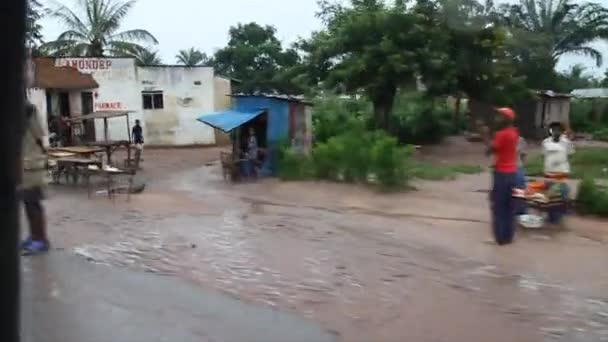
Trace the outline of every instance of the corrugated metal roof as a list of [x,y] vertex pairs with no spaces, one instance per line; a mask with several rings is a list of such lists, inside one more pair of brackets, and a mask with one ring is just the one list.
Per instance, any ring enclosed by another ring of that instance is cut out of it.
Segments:
[[56,67],[54,58],[36,58],[33,60],[34,64],[34,81],[32,85],[33,87],[45,89],[63,89],[67,90],[76,89],[94,89],[99,87],[98,83],[93,79],[92,75],[80,73],[77,69],[69,67]]
[[576,97],[581,98],[608,98],[608,88],[590,88],[586,89],[577,89],[573,90],[571,94]]
[[306,100],[304,96],[277,94],[255,93],[251,94],[243,93],[237,93],[228,96],[235,97],[261,97],[275,99],[285,101],[301,103],[307,105],[312,105],[312,102]]
[[554,98],[571,98],[572,96],[571,94],[563,93],[558,93],[551,90],[539,90],[535,92],[537,96],[542,96]]
[[227,110],[225,111],[203,115],[197,119],[197,120],[227,133],[240,126],[254,119],[260,115],[265,112],[263,110],[253,111],[245,111]]

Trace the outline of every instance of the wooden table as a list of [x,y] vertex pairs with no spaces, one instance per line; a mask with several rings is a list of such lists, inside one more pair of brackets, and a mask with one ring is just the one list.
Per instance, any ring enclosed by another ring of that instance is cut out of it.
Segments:
[[87,158],[66,157],[64,158],[58,158],[54,160],[57,162],[57,168],[53,175],[54,180],[58,183],[62,174],[65,174],[66,178],[66,182],[69,181],[69,177],[72,176],[73,183],[75,184],[78,182],[78,178],[81,176],[86,177],[85,178],[88,183],[88,168],[93,165],[98,167],[102,167],[102,163],[98,160]]
[[61,147],[49,149],[49,153],[58,152],[72,153],[78,155],[85,157],[90,157],[97,153],[105,151],[102,148],[93,146],[67,146],[65,147]]
[[123,147],[127,148],[128,160],[130,160],[131,155],[130,142],[125,140],[119,141],[111,141],[93,142],[86,144],[93,148],[99,148],[104,150],[107,156],[107,161],[108,165],[112,165],[112,155],[118,148]]

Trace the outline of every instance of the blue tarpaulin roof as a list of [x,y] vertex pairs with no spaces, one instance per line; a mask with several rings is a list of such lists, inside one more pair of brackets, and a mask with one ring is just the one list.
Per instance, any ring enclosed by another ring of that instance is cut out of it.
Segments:
[[264,110],[250,111],[243,111],[227,110],[221,112],[213,113],[199,117],[197,120],[218,129],[228,133],[234,129],[254,119],[263,113],[264,113]]

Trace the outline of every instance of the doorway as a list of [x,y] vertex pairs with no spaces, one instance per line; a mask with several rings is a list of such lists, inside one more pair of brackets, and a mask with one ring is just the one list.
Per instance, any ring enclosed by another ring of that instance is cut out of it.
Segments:
[[[81,92],[81,101],[82,115],[93,113],[94,109],[93,96],[93,92]],[[95,124],[94,120],[84,120],[83,123],[84,134],[83,137],[86,142],[92,142],[96,141]]]
[[62,130],[63,134],[62,135],[64,140],[63,143],[66,146],[71,146],[73,142],[72,131],[71,123],[68,121],[71,116],[71,111],[69,97],[69,93],[65,92],[60,92],[58,97],[59,101],[58,100],[59,114],[61,119],[62,125]]

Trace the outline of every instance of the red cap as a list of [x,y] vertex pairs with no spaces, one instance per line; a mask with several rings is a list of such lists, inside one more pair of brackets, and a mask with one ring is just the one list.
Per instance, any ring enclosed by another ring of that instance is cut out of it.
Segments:
[[497,108],[495,109],[497,113],[501,114],[511,120],[514,120],[516,116],[515,112],[510,108],[506,107],[501,107],[503,108]]

